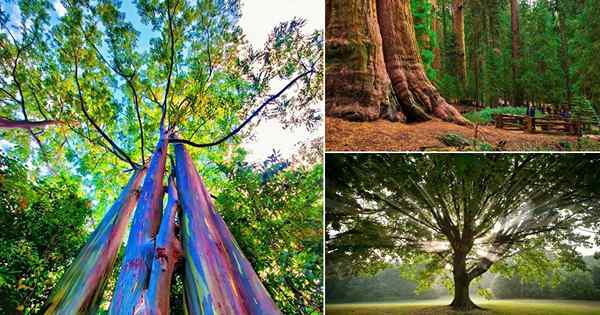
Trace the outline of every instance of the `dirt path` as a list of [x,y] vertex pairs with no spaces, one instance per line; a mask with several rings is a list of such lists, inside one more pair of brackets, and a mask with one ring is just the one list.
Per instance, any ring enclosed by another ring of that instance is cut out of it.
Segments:
[[[469,139],[475,139],[475,129],[437,120],[414,124],[396,123],[385,120],[380,120],[373,122],[351,122],[336,118],[326,117],[326,151],[419,151],[423,150],[436,151],[446,151],[450,149],[437,139],[438,137],[449,133],[460,134]],[[560,150],[559,142],[563,141],[576,142],[577,137],[572,136],[541,134],[529,134],[522,131],[513,131],[498,129],[492,126],[478,126],[478,139],[484,140],[496,148],[503,140],[505,144],[500,146],[507,151],[521,151]]]

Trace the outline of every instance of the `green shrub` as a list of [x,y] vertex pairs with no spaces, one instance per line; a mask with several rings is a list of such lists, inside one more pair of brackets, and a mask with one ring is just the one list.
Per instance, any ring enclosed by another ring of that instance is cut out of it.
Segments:
[[[499,107],[495,108],[486,108],[480,111],[466,113],[464,116],[469,120],[474,123],[483,124],[487,124],[493,121],[493,115],[496,114],[524,115],[526,115],[527,111],[527,107]],[[536,117],[542,117],[543,115],[540,111],[536,111]]]

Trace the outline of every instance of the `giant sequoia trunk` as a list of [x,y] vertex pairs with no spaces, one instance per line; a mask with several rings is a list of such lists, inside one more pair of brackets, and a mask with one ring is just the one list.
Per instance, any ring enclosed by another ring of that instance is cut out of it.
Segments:
[[161,219],[162,201],[164,194],[163,181],[167,154],[168,136],[161,129],[161,136],[150,162],[147,175],[144,180],[140,197],[135,213],[131,228],[123,261],[111,303],[109,314],[116,314],[131,315],[144,306],[144,295],[150,274],[154,252],[154,241]]
[[427,77],[418,52],[411,10],[409,0],[398,1],[388,0],[377,0],[378,19],[382,37],[387,40],[383,40],[383,50],[387,70],[402,109],[408,120],[419,121],[430,119],[430,114],[445,120],[465,123],[466,121],[458,111],[447,103]]
[[519,4],[517,0],[511,0],[511,18],[512,40],[512,67],[513,93],[512,100],[513,106],[523,106],[523,92],[520,83],[520,63],[521,53],[520,34],[519,11]]
[[326,21],[327,45],[326,111],[327,115],[362,121],[374,120],[385,114],[393,118],[399,117],[381,110],[382,104],[386,105],[388,81],[391,82],[399,106],[407,121],[422,121],[430,119],[432,115],[448,121],[466,123],[461,114],[446,102],[426,76],[418,51],[409,0],[394,1],[386,0],[327,0]]
[[375,0],[326,0],[326,39],[327,61],[326,92],[326,115],[341,117],[351,120],[362,121],[377,120],[380,116],[380,106],[385,102],[389,87],[389,80],[386,72],[382,48],[382,41],[378,26]]
[[54,314],[62,314],[66,315],[77,314],[96,314],[98,305],[102,296],[106,280],[112,271],[125,232],[133,209],[139,197],[139,188],[146,173],[146,168],[135,171],[128,184],[123,190],[118,198],[90,237],[78,256],[55,287],[42,313],[47,315]]
[[558,1],[556,4],[556,10],[558,14],[559,23],[560,45],[560,52],[561,66],[565,80],[566,101],[568,106],[571,106],[572,100],[572,86],[569,69],[570,69],[570,64],[568,46],[566,18],[566,11],[562,5]]
[[433,61],[432,65],[433,69],[440,71],[442,67],[441,51],[442,39],[442,31],[441,33],[437,14],[438,16],[438,7],[437,0],[430,0],[431,7],[432,21],[432,31],[436,34],[436,38],[437,44],[432,47],[433,57]]
[[466,77],[467,73],[466,66],[465,40],[464,29],[464,0],[453,0],[452,6],[453,10],[453,27],[455,42],[456,66],[456,74],[460,84],[464,92],[466,85]]

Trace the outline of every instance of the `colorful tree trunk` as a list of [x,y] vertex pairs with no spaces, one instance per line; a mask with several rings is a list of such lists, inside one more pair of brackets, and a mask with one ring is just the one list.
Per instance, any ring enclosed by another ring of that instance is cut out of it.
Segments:
[[106,278],[112,271],[124,233],[128,226],[130,216],[139,196],[139,188],[146,173],[146,167],[134,173],[117,200],[106,214],[83,248],[78,256],[70,267],[65,273],[54,289],[42,313],[47,315],[54,314],[72,315],[77,314],[96,314],[99,300],[102,295]]
[[161,136],[149,165],[148,172],[143,184],[141,194],[131,228],[125,254],[109,311],[109,314],[121,314],[130,315],[135,313],[140,308],[144,308],[143,294],[146,288],[154,255],[154,240],[161,220],[162,200],[164,195],[163,180],[167,155],[168,135],[163,132],[161,127]]
[[18,128],[22,129],[41,128],[46,127],[50,125],[55,125],[60,124],[60,122],[52,120],[37,121],[19,120],[13,120],[1,117],[0,118],[0,128],[13,129]]
[[144,298],[149,314],[158,314],[165,315],[169,314],[169,308],[171,281],[177,263],[183,255],[182,250],[181,243],[177,236],[176,225],[175,221],[178,211],[178,196],[173,178],[170,176],[168,190],[168,201],[163,214],[163,218],[160,227],[156,240],[154,256],[147,293]]
[[215,211],[209,194],[193,165],[191,158],[182,144],[175,144],[176,162],[176,181],[181,203],[183,209],[182,224],[183,243],[185,255],[185,287],[187,308],[191,314],[279,314],[278,310],[252,267],[239,248],[223,220]]

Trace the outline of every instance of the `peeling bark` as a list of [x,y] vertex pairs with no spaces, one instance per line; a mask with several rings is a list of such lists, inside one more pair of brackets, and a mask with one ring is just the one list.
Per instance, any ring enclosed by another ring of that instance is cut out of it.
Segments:
[[215,212],[210,196],[194,166],[190,157],[182,144],[175,144],[176,164],[176,184],[180,197],[182,212],[182,233],[185,256],[185,280],[186,308],[192,314],[281,314],[277,308],[250,264],[241,251],[220,215]]
[[144,181],[140,197],[131,228],[124,257],[108,314],[118,314],[131,315],[140,303],[143,292],[146,288],[154,255],[154,241],[161,219],[162,201],[164,193],[163,182],[167,154],[168,136],[161,130],[161,136],[150,162],[147,175]]
[[139,197],[139,188],[146,173],[146,169],[144,168],[135,172],[118,198],[90,237],[78,256],[65,273],[54,289],[42,313],[47,315],[54,314],[72,315],[77,314],[95,314],[103,292],[106,279],[110,274],[114,266],[119,249],[133,209]]
[[173,178],[169,178],[168,195],[168,200],[156,240],[154,255],[148,288],[144,298],[150,314],[163,315],[169,315],[169,309],[171,282],[176,265],[183,256],[183,252],[181,243],[177,236],[177,229],[175,221],[177,215],[178,201],[178,197]]

